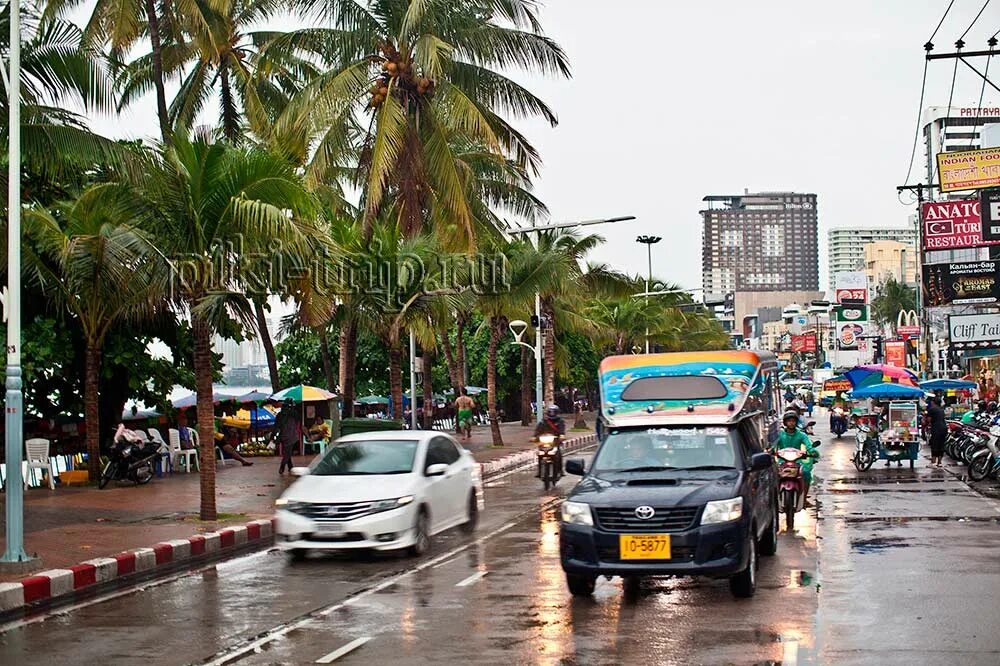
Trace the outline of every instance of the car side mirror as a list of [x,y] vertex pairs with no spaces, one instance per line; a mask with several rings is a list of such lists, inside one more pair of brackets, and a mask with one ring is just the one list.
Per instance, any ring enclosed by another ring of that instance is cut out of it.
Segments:
[[432,477],[443,476],[446,472],[448,468],[447,464],[438,463],[427,466],[425,470],[425,476]]
[[293,467],[291,470],[291,474],[297,477],[301,477],[309,475],[310,471],[308,467]]
[[565,470],[568,474],[579,476],[585,476],[585,464],[583,459],[570,459],[566,461]]
[[751,465],[750,467],[751,471],[763,471],[773,466],[773,460],[771,455],[767,453],[755,453],[751,458]]

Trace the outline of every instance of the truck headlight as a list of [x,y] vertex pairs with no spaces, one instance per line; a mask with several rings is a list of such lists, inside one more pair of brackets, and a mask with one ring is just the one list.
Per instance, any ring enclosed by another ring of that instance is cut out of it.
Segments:
[[593,519],[590,504],[570,501],[564,501],[561,508],[561,514],[562,522],[569,524],[573,524],[589,526],[593,526]]
[[738,520],[742,517],[743,497],[737,497],[732,499],[712,501],[707,503],[704,510],[701,522],[702,525],[722,523]]

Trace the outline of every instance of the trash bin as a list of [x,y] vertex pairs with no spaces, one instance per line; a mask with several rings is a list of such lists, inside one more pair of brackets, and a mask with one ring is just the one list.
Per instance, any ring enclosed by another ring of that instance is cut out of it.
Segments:
[[341,436],[343,436],[365,432],[379,431],[402,430],[403,426],[402,421],[396,420],[375,419],[361,418],[345,418],[340,421]]

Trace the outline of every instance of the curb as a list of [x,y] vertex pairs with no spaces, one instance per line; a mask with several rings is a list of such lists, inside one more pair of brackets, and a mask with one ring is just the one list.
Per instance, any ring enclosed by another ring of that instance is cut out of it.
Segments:
[[[481,477],[484,481],[514,469],[534,462],[536,458],[536,451],[533,449],[511,454],[497,460],[479,464]],[[589,445],[597,443],[596,434],[590,434],[563,441],[563,453],[569,453]]]
[[257,520],[209,533],[158,543],[151,547],[129,550],[110,557],[102,557],[86,561],[66,569],[56,569],[40,572],[15,583],[0,583],[0,613],[6,613],[92,588],[96,586],[141,573],[145,574],[189,560],[237,549],[253,543],[269,541],[273,535],[273,518]]

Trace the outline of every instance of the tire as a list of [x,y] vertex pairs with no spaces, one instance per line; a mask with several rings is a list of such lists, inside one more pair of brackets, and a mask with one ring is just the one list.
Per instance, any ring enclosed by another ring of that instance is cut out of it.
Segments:
[[859,471],[866,471],[871,468],[875,461],[876,455],[869,449],[866,448],[857,454],[855,464]]
[[749,543],[749,553],[747,566],[741,571],[730,578],[730,588],[733,595],[738,598],[748,598],[753,596],[756,590],[757,551],[756,546],[756,540],[751,532]]
[[968,470],[969,478],[973,481],[981,481],[986,478],[992,467],[992,456],[987,449],[980,455],[974,457],[969,465]]
[[415,536],[413,545],[409,546],[407,550],[408,554],[413,557],[418,557],[423,555],[430,550],[431,540],[429,532],[429,523],[427,511],[420,507],[413,528],[415,532]]
[[567,586],[573,597],[591,597],[594,591],[596,583],[596,576],[572,574],[567,573],[566,578]]
[[547,460],[542,465],[542,476],[544,489],[547,491],[552,487],[553,483],[552,463]]
[[786,521],[786,530],[791,532],[794,528],[796,506],[795,493],[789,489],[782,492],[782,511],[785,515]]
[[623,591],[626,596],[633,597],[637,596],[641,587],[641,577],[637,576],[626,576],[622,578],[623,586]]
[[155,474],[150,463],[139,467],[135,473],[135,481],[136,485],[144,485],[150,482]]
[[777,553],[780,516],[777,500],[772,503],[772,514],[769,528],[761,540],[759,547],[759,553],[764,556],[773,556]]
[[99,482],[99,489],[104,489],[112,479],[114,477],[117,470],[117,463],[109,462],[105,468],[103,473]]
[[304,549],[299,548],[295,548],[288,551],[288,558],[291,562],[296,563],[301,562],[305,560],[308,552]]
[[462,524],[461,528],[464,533],[470,534],[475,531],[479,520],[479,509],[475,491],[470,492],[467,509],[468,520]]

